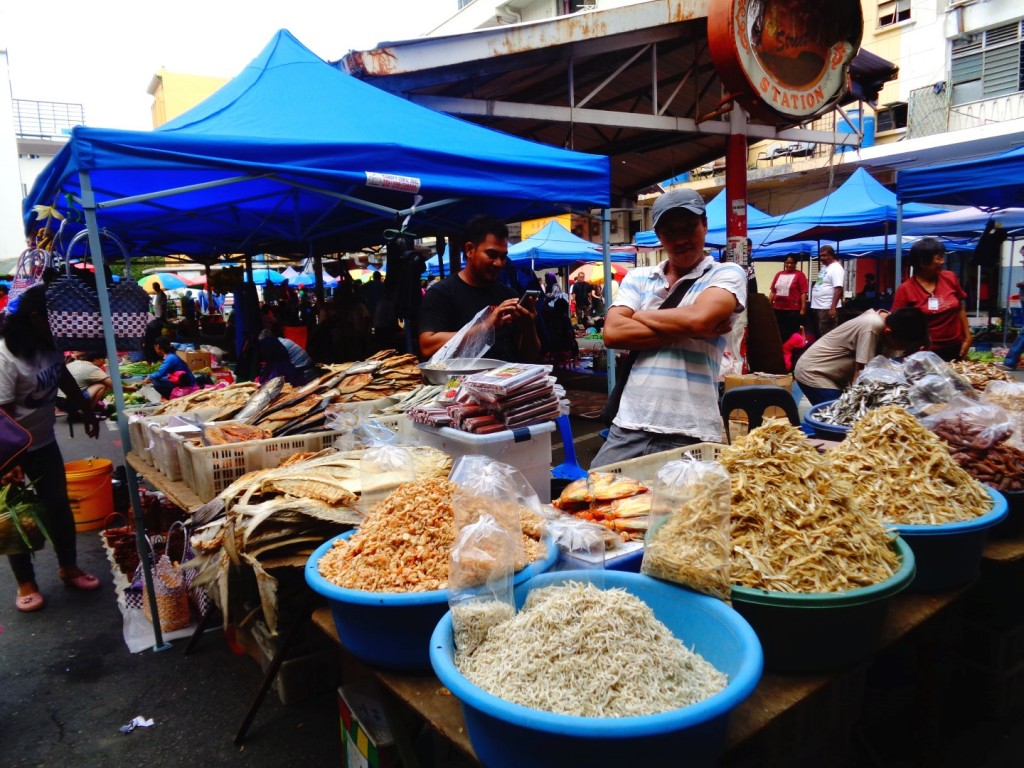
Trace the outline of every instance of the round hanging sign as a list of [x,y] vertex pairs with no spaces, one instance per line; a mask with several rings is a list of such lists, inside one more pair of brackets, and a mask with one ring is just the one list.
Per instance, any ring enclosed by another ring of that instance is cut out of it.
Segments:
[[800,122],[818,115],[832,107],[847,90],[848,67],[859,48],[863,31],[863,19],[859,0],[831,0],[827,4],[817,0],[711,0],[708,12],[709,50],[721,79],[731,95],[751,113],[772,121]]

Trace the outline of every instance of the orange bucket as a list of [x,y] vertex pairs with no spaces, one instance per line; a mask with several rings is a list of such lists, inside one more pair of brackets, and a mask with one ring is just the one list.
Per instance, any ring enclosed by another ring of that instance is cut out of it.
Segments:
[[113,467],[111,461],[99,458],[82,460],[65,463],[69,501],[74,516],[76,532],[85,532],[102,528],[108,515],[113,514],[112,471]]

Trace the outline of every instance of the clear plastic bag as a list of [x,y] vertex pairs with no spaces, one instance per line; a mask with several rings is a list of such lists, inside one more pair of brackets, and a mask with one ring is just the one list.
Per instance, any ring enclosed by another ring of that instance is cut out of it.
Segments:
[[466,456],[461,459],[449,477],[457,486],[453,501],[455,524],[455,535],[449,571],[449,602],[452,612],[454,634],[457,651],[462,654],[471,653],[485,638],[492,627],[511,618],[515,612],[513,589],[514,574],[524,561],[517,486],[510,475],[518,470],[484,456]]
[[954,452],[959,451],[973,452],[986,450],[1010,437],[1014,426],[1010,416],[1002,407],[993,404],[981,403],[961,396],[953,399],[940,412],[921,418],[922,425],[934,432],[948,444]]
[[455,531],[459,530],[485,515],[493,516],[504,529],[516,532],[515,543],[515,558],[516,570],[527,565],[522,540],[521,507],[539,514],[540,502],[532,488],[516,468],[486,456],[476,455],[466,455],[457,460],[448,479],[457,486],[453,500]]
[[451,359],[462,359],[475,360],[483,356],[495,344],[495,332],[493,324],[488,319],[493,309],[489,306],[482,309],[432,356],[428,363],[435,366]]
[[[914,385],[921,384],[922,392],[935,391],[949,391],[958,392],[971,397],[977,397],[977,393],[969,381],[955,371],[936,354],[929,351],[921,351],[908,356],[903,363],[904,374],[908,382]],[[952,396],[942,400],[933,400],[930,402],[948,402]],[[943,385],[938,384],[941,380]]]
[[401,484],[416,481],[415,466],[413,456],[406,446],[399,444],[396,434],[373,421],[362,425],[359,429],[369,438],[359,463],[360,489],[359,511],[365,515],[380,501]]
[[858,377],[857,382],[876,382],[893,385],[906,384],[907,382],[903,366],[883,355],[877,355],[868,362]]
[[609,530],[601,525],[567,515],[563,515],[547,523],[546,530],[559,550],[559,558],[552,570],[603,570],[605,566],[605,556]]
[[729,573],[731,546],[730,518],[731,484],[727,471],[717,462],[677,460],[662,466],[653,485],[653,500],[641,572],[662,579],[678,583],[700,592],[729,601],[731,590]]
[[987,386],[981,398],[982,402],[1000,406],[1006,411],[1011,425],[1012,433],[1007,442],[1018,449],[1024,450],[1024,384],[1015,382],[990,381]]

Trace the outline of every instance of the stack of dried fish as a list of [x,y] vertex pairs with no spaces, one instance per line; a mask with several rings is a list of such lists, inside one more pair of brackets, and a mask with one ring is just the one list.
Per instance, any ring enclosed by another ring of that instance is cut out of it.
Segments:
[[204,408],[215,408],[233,413],[241,409],[252,397],[259,388],[258,384],[251,382],[239,382],[223,387],[215,387],[198,390],[188,395],[170,400],[162,404],[153,411],[150,415],[164,415],[185,413]]
[[948,365],[958,374],[966,378],[975,389],[982,392],[990,381],[1014,381],[1007,371],[1002,370],[990,362],[965,360],[949,362]]
[[730,475],[732,487],[732,535],[731,582],[742,586],[782,592],[813,593],[839,592],[878,583],[892,576],[898,568],[898,559],[891,546],[892,537],[880,520],[854,500],[852,484],[815,450],[800,430],[777,418],[756,429],[724,449],[719,459]]
[[857,381],[847,388],[835,402],[816,412],[816,419],[820,422],[842,426],[850,426],[870,410],[888,405],[898,405],[904,407],[910,405],[908,384],[897,384],[875,380]]
[[[277,581],[269,572],[276,567],[303,567],[316,547],[362,520],[358,507],[363,485],[360,469],[361,450],[341,452],[330,449],[311,455],[296,454],[276,468],[249,473],[235,481],[216,498],[193,512],[190,524],[196,532],[192,539],[195,558],[184,566],[198,569],[193,586],[206,586],[208,591],[214,591],[227,623],[230,611],[228,588],[230,573],[245,563],[255,572],[265,619],[272,632],[276,632],[277,612]],[[451,461],[448,456],[434,448],[419,446],[410,448],[418,479],[448,477]],[[393,489],[399,482],[398,478],[379,475],[373,478],[374,490]]]
[[618,533],[624,541],[642,540],[648,527],[652,496],[646,487],[634,479],[611,472],[590,472],[587,477],[569,483],[552,505],[581,519],[598,523]]
[[397,401],[381,409],[380,413],[385,415],[405,413],[417,406],[434,402],[445,389],[443,385],[431,385],[423,384],[400,396]]
[[844,441],[827,455],[833,473],[851,480],[854,494],[861,505],[880,520],[903,525],[937,525],[971,519],[991,511],[992,502],[985,488],[957,465],[944,443],[906,411],[898,406],[888,406],[870,412],[855,424]]
[[397,395],[418,388],[422,383],[422,373],[418,367],[418,359],[413,354],[400,354],[396,350],[390,349],[381,351],[361,362],[322,366],[334,374],[342,373],[346,375],[346,386],[337,402],[356,402],[374,400]]

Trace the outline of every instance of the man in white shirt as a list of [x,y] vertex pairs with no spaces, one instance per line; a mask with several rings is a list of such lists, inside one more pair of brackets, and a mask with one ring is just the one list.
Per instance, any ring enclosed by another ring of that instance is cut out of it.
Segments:
[[[677,188],[657,198],[652,209],[653,227],[669,258],[656,266],[636,268],[627,273],[606,316],[603,339],[608,348],[633,350],[638,353],[623,390],[619,408],[610,427],[607,440],[592,462],[596,467],[703,441],[720,441],[723,427],[718,405],[718,381],[726,334],[746,303],[747,276],[743,268],[733,263],[717,263],[704,252],[707,223],[704,200],[694,190]],[[674,308],[661,309],[673,289],[689,289]]]
[[820,248],[818,278],[811,291],[811,308],[814,312],[818,328],[818,339],[838,326],[837,311],[842,304],[842,300],[845,271],[838,261],[833,246],[825,245]]

